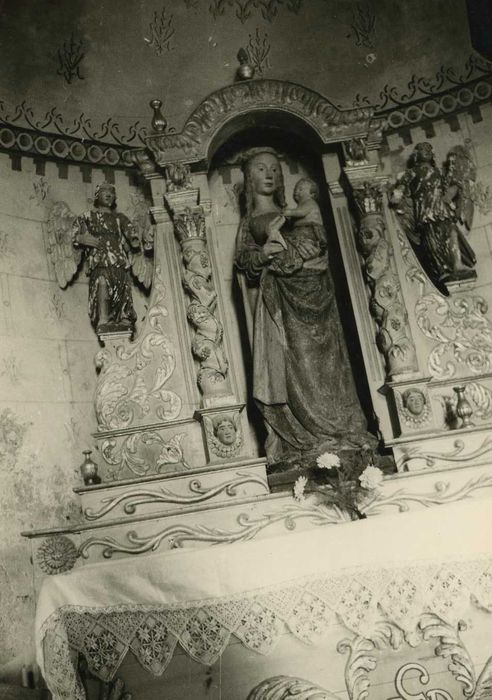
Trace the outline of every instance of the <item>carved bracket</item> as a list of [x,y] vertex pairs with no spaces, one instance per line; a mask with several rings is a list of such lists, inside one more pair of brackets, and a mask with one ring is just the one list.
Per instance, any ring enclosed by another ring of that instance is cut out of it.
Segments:
[[226,407],[219,409],[204,409],[197,411],[196,417],[201,421],[202,425],[207,453],[208,462],[226,461],[238,456],[243,445],[243,438],[240,414],[245,405],[237,406]]

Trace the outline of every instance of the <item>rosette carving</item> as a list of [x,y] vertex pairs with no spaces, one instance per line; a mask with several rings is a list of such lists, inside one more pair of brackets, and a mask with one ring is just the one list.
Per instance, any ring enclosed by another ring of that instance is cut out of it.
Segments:
[[59,536],[49,537],[42,543],[37,552],[36,559],[41,569],[48,575],[54,575],[68,571],[72,569],[78,557],[78,552],[74,543],[67,537],[63,535],[57,535]]

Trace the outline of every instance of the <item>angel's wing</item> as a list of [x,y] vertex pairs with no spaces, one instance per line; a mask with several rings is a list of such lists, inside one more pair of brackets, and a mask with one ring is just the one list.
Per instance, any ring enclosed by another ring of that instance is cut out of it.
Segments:
[[472,226],[474,211],[473,191],[476,179],[476,167],[469,149],[463,145],[459,145],[452,148],[448,154],[444,166],[444,183],[453,206],[456,219],[470,230]]
[[149,207],[145,199],[142,197],[135,202],[134,215],[132,221],[133,226],[137,232],[141,245],[140,251],[131,253],[130,258],[132,273],[141,284],[147,289],[151,286],[153,271],[153,258],[152,254],[154,239],[154,227],[151,221]]
[[73,247],[73,233],[72,233],[75,216],[65,202],[60,201],[53,204],[48,216],[47,226],[48,240],[48,254],[53,264],[57,281],[60,287],[64,288],[72,281],[79,267],[82,257],[82,252]]

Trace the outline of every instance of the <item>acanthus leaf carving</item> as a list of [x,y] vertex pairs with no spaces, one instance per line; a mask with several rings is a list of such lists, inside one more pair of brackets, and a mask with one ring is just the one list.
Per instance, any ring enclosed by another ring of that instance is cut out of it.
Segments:
[[424,613],[419,620],[419,627],[422,631],[424,640],[438,639],[439,643],[435,650],[435,655],[450,659],[448,669],[463,687],[463,694],[468,698],[473,697],[476,684],[474,667],[471,658],[458,633],[467,627],[463,623],[459,623],[458,629],[441,619],[435,613]]
[[[165,287],[160,276],[160,268],[156,266],[153,295],[145,328],[135,343],[103,349],[96,354],[96,365],[100,371],[96,390],[95,407],[99,431],[117,430],[128,427],[138,418],[153,415],[160,421],[169,421],[177,418],[181,410],[181,399],[176,393],[165,388],[165,385],[173,373],[176,365],[175,352],[170,340],[163,330],[162,321],[168,313],[164,304],[165,294]],[[153,383],[148,387],[149,379]]]
[[[143,476],[151,474],[161,473],[169,464],[176,468],[180,467],[185,470],[190,468],[183,453],[182,442],[187,433],[178,433],[166,440],[155,431],[144,431],[134,433],[124,439],[122,445],[118,447],[116,439],[110,438],[103,441],[101,451],[106,463],[117,468],[108,474],[112,479],[120,478],[125,469],[136,476]],[[157,446],[157,451],[152,449],[152,456],[145,450],[150,446]]]
[[308,680],[289,676],[281,675],[266,679],[259,683],[247,696],[247,700],[296,700],[337,700],[338,696],[316,684]]
[[463,295],[458,297],[446,298],[434,292],[426,295],[418,300],[415,309],[417,323],[424,336],[436,342],[428,357],[428,368],[431,376],[440,379],[448,379],[454,377],[460,369],[476,375],[489,372],[492,366],[492,324],[487,317],[488,305],[483,297]]

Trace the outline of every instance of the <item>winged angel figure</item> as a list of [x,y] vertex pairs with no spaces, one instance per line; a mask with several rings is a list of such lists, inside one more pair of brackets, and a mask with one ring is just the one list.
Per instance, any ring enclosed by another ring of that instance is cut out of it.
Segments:
[[422,265],[431,280],[444,295],[448,293],[445,286],[446,282],[476,277],[473,267],[476,263],[476,257],[462,229],[471,230],[474,212],[473,191],[476,175],[476,169],[468,149],[462,145],[455,146],[448,154],[442,171],[436,164],[432,146],[427,141],[416,145],[410,158],[408,169],[399,175],[390,195],[390,203],[396,211],[402,226]]
[[50,211],[48,222],[49,253],[53,263],[58,283],[63,290],[74,278],[84,258],[86,262],[86,268],[89,279],[89,314],[91,322],[97,334],[120,330],[135,330],[136,315],[132,297],[130,270],[134,278],[146,289],[151,288],[153,261],[151,253],[153,249],[153,230],[146,207],[137,205],[135,218],[132,222],[123,214],[116,212],[116,191],[112,184],[105,182],[96,187],[93,208],[79,216],[75,216],[64,202],[56,202]]

